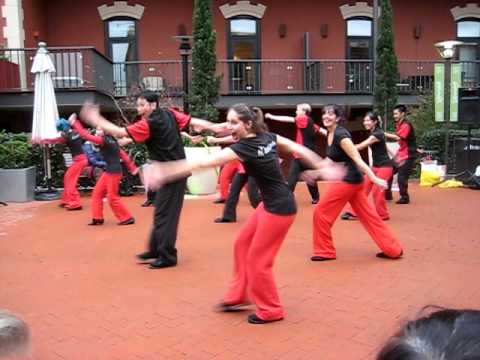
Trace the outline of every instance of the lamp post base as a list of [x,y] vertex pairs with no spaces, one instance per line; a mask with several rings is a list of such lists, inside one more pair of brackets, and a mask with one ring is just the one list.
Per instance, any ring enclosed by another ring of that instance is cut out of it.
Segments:
[[34,199],[38,201],[49,201],[58,200],[60,197],[60,193],[58,190],[54,189],[43,189],[41,190],[36,190],[35,192]]

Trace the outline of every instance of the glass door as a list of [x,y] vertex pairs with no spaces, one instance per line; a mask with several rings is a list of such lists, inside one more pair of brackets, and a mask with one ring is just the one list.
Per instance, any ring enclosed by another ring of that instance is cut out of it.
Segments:
[[347,21],[347,47],[346,52],[347,56],[346,77],[347,91],[352,92],[372,92],[373,79],[372,56],[372,23],[371,19],[352,19]]

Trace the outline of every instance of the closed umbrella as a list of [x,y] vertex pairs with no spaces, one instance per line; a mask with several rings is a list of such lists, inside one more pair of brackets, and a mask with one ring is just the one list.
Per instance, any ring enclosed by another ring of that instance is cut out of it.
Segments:
[[49,143],[59,136],[56,126],[56,122],[59,117],[53,84],[52,75],[56,70],[46,48],[46,43],[41,42],[33,61],[31,72],[35,74],[34,102],[33,113],[32,136],[32,143],[43,144],[44,148],[44,162],[47,187],[47,191],[37,192],[36,197],[37,200],[48,200],[57,199],[59,196],[58,192],[51,187],[51,168]]

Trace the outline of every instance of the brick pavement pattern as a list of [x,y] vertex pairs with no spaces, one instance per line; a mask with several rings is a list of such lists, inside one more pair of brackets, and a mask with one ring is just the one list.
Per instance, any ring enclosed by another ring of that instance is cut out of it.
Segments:
[[117,226],[112,213],[106,209],[106,225],[98,227],[86,226],[89,219],[89,198],[82,198],[83,212],[67,212],[57,207],[57,202],[22,204],[0,207],[0,308],[6,308],[22,316],[31,327],[36,359],[87,360],[254,359],[372,359],[380,346],[402,323],[415,317],[422,307],[431,304],[453,307],[477,307],[480,303],[480,284],[478,277],[480,266],[480,192],[466,189],[420,188],[412,183],[410,205],[389,205],[392,219],[388,222],[405,246],[405,257],[397,261],[379,259],[374,256],[378,250],[358,222],[338,220],[333,229],[339,259],[326,263],[309,262],[312,249],[311,225],[313,208],[304,186],[298,187],[297,196],[300,211],[278,256],[274,271],[287,314],[284,321],[261,326],[248,324],[245,317],[250,313],[215,313],[212,308],[221,298],[231,274],[232,266],[232,244],[236,232],[251,211],[243,194],[239,208],[239,222],[235,224],[214,224],[213,219],[221,214],[221,206],[211,204],[211,200],[187,200],[181,219],[178,244],[180,266],[154,271],[135,263],[134,254],[144,249],[152,218],[152,208],[142,208],[143,196],[126,197],[126,205],[135,215],[137,222],[134,226]]

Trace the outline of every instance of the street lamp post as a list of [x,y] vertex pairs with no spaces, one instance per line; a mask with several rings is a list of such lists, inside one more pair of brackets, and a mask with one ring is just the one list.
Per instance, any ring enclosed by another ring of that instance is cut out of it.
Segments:
[[180,41],[179,51],[182,59],[182,66],[183,88],[183,104],[184,112],[189,113],[188,91],[189,93],[188,64],[188,58],[191,53],[191,47],[190,42],[191,36],[175,36],[175,38]]
[[440,55],[445,61],[445,70],[444,97],[444,117],[445,139],[445,147],[444,162],[446,167],[448,164],[449,135],[450,121],[450,100],[451,96],[450,92],[451,82],[451,60],[455,55],[455,51],[457,46],[463,44],[462,42],[450,40],[437,43],[435,45]]

